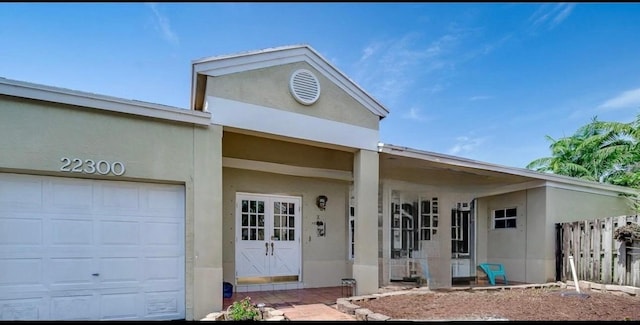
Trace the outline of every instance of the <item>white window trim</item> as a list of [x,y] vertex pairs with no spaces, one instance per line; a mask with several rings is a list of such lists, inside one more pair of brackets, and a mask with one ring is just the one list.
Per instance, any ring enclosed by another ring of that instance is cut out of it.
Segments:
[[[491,229],[493,230],[508,229],[517,229],[517,221],[518,208],[514,206],[510,207],[509,207],[498,209],[496,209],[492,210],[491,215]],[[496,211],[501,211],[501,210],[505,212],[505,217],[500,219],[503,220],[515,220],[516,224],[516,226],[514,227],[507,227],[507,226],[506,222],[504,228],[497,228],[495,227],[496,223],[496,217],[495,215]],[[506,211],[510,209],[515,209],[516,211],[516,215],[512,217],[507,217],[506,215]]]

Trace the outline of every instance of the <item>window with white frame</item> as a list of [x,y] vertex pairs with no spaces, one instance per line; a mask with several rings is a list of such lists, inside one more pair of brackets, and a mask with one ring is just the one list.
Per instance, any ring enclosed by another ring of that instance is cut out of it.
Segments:
[[494,210],[492,218],[493,229],[516,228],[517,209],[515,208],[510,208],[500,209]]
[[419,250],[420,241],[425,241],[434,240],[434,236],[437,232],[438,227],[439,207],[438,198],[434,196],[422,197],[412,193],[405,193],[398,191],[392,191],[391,200],[391,259],[411,258],[414,250]]
[[355,238],[354,234],[355,222],[355,199],[353,191],[353,186],[350,186],[349,195],[349,215],[348,219],[349,233],[349,251],[348,256],[350,260],[353,260],[355,255],[354,248],[355,250]]

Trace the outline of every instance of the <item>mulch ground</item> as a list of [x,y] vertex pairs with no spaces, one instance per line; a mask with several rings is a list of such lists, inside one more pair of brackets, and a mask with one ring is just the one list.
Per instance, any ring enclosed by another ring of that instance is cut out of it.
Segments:
[[574,290],[555,288],[528,288],[496,291],[472,291],[434,292],[422,294],[405,294],[393,296],[387,296],[367,301],[353,301],[356,305],[395,319],[424,320],[489,320],[494,319],[556,321],[570,320],[577,321],[615,320],[619,321],[628,320],[640,321],[640,297],[628,295],[624,293],[616,293],[592,291],[583,291],[584,295],[580,295]]

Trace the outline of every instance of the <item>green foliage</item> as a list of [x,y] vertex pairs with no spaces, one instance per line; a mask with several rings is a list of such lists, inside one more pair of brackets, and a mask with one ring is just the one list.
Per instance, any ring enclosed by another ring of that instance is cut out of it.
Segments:
[[239,301],[236,301],[229,307],[228,312],[228,316],[233,320],[255,320],[259,315],[259,309],[251,303],[251,297],[247,297]]
[[[629,123],[598,121],[595,116],[590,123],[579,128],[572,136],[555,139],[545,136],[550,143],[551,156],[537,159],[528,164],[526,168],[538,171],[579,178],[587,180],[634,188],[640,188],[640,114],[635,120]],[[632,208],[637,212],[640,207],[637,203],[637,198],[633,198]]]

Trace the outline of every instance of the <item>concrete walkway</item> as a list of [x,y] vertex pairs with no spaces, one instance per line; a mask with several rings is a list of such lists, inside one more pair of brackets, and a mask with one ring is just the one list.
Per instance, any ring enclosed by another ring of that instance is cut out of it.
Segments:
[[356,321],[355,317],[341,312],[336,309],[324,304],[309,304],[307,305],[295,305],[292,307],[282,308],[278,308],[278,310],[282,311],[287,319],[293,321],[313,321],[317,320],[328,321]]

